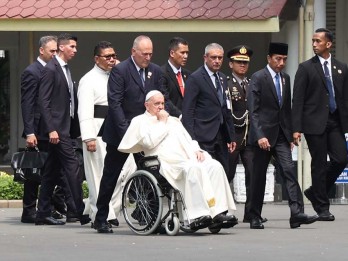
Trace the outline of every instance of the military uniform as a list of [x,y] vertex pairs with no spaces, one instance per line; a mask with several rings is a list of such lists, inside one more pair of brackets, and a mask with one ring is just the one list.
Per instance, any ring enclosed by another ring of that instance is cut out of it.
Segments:
[[[245,76],[242,78],[238,77],[235,71],[236,67],[240,65],[240,71],[242,67],[241,63],[244,64],[244,71],[237,72],[241,75],[245,75],[248,69],[247,64],[249,63],[252,51],[249,47],[241,45],[235,47],[227,53],[227,56],[230,60],[230,67],[232,68],[232,73],[228,80],[228,91],[227,95],[230,102],[230,108],[233,118],[235,130],[235,134],[237,146],[234,152],[229,155],[229,173],[227,174],[229,182],[233,180],[240,157],[245,169],[245,175],[246,197],[244,216],[243,222],[250,220],[249,215],[250,189],[249,189],[252,170],[252,165],[253,155],[252,148],[246,144],[249,127],[249,117],[247,107],[247,92],[249,80]],[[231,67],[231,63],[234,63],[233,68]]]

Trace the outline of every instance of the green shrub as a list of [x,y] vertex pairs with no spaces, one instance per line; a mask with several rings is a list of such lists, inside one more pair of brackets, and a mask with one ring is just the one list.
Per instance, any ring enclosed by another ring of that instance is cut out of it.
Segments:
[[4,172],[0,172],[0,199],[13,200],[18,199],[22,199],[23,195],[23,185],[13,181],[13,176],[9,175],[8,174]]
[[[9,200],[22,199],[23,195],[23,184],[13,181],[13,176],[8,174],[4,172],[0,172],[0,200]],[[84,181],[82,185],[83,194],[84,198],[88,198],[88,187],[86,181]]]

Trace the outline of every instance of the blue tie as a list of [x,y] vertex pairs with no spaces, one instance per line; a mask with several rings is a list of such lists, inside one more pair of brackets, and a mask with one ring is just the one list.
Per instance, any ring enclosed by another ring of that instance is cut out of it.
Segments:
[[334,95],[333,91],[333,87],[328,67],[327,68],[328,61],[325,61],[324,64],[324,69],[325,77],[327,85],[328,86],[326,86],[329,93],[329,109],[332,114],[336,109],[336,104]]
[[281,104],[281,99],[282,101],[281,92],[280,79],[279,79],[280,77],[278,72],[275,77],[275,84],[278,100],[280,106]]
[[218,77],[217,73],[212,74],[214,75],[215,79],[215,85],[217,93],[221,106],[223,105],[223,97],[221,85]]
[[143,74],[144,74],[144,70],[142,67],[140,70],[139,68],[139,73],[141,80],[143,88],[145,87],[145,82]]

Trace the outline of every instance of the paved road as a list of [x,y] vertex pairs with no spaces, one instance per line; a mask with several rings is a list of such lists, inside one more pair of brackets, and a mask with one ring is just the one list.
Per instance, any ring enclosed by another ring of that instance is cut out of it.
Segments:
[[[241,223],[232,229],[224,230],[215,235],[210,233],[207,229],[201,230],[193,234],[186,234],[181,232],[176,236],[159,235],[143,236],[138,236],[131,232],[122,217],[120,227],[114,229],[114,234],[98,234],[88,226],[81,226],[76,223],[59,226],[38,226],[20,223],[21,209],[9,208],[0,208],[0,260],[7,261],[14,260],[18,261],[27,260],[47,260],[51,261],[60,260],[92,260],[96,261],[109,260],[129,261],[138,260],[150,261],[207,260],[234,260],[271,261],[275,260],[288,261],[311,261],[332,260],[339,261],[348,260],[347,248],[348,232],[348,205],[332,205],[331,210],[336,217],[336,222],[319,222],[309,225],[304,225],[297,229],[290,229],[288,221],[289,209],[285,204],[268,203],[264,207],[263,215],[269,219],[264,230],[250,230],[248,224]],[[242,219],[244,205],[238,203],[237,218]],[[310,205],[305,205],[309,215],[314,213]]]

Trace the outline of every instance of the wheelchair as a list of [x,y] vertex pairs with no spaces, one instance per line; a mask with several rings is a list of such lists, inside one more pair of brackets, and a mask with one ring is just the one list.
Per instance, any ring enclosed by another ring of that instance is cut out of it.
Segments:
[[[156,156],[149,156],[141,159],[137,164],[138,170],[130,175],[123,189],[122,196],[122,211],[126,222],[132,231],[139,235],[147,235],[155,233],[163,224],[167,235],[175,236],[181,230],[187,233],[195,233],[198,229],[191,229],[187,221],[186,207],[181,192],[173,188],[163,176],[159,173],[160,167],[160,162]],[[209,227],[210,233],[218,233],[222,227]]]

